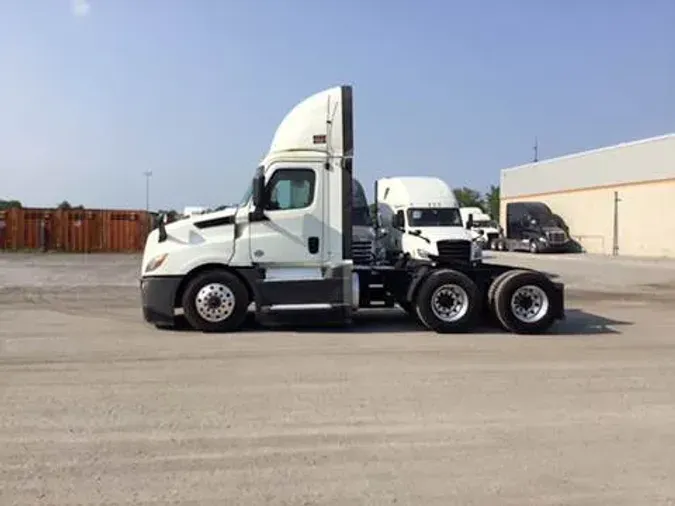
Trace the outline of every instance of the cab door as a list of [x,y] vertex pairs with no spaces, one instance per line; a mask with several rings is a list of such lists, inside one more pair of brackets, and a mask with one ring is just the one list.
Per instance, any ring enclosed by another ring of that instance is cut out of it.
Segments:
[[297,164],[274,164],[267,172],[265,191],[265,206],[263,219],[250,223],[249,232],[250,257],[252,262],[265,268],[271,273],[281,268],[295,272],[295,276],[319,275],[325,255],[324,233],[323,170],[320,162]]

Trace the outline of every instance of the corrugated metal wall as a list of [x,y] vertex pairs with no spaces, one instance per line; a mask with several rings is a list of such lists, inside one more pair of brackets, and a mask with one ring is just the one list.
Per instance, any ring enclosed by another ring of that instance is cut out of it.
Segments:
[[136,252],[142,250],[147,236],[152,227],[152,217],[146,211],[126,210],[101,210],[79,209],[65,210],[24,208],[0,211],[0,249],[9,250],[34,249],[43,249],[56,251],[86,253],[93,252]]

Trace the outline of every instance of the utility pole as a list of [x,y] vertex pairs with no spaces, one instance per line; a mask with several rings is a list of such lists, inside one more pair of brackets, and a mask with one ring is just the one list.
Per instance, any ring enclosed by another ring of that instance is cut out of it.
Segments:
[[535,142],[533,147],[534,155],[533,162],[538,162],[538,139],[539,138],[535,137]]
[[149,212],[150,202],[150,179],[152,175],[152,171],[151,170],[147,170],[143,172],[143,174],[146,178],[146,212]]
[[614,192],[613,207],[613,227],[612,256],[619,256],[619,204],[621,200],[617,191]]

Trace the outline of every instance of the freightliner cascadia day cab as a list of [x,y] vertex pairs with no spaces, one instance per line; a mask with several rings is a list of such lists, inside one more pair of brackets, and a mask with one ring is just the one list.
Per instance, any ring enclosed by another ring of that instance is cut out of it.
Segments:
[[491,218],[491,216],[486,213],[479,207],[461,207],[460,212],[464,226],[472,232],[474,239],[482,245],[484,249],[492,248],[496,249],[497,240],[502,236],[501,229],[498,223]]
[[[317,93],[295,106],[280,123],[268,152],[255,171],[249,194],[236,209],[227,209],[204,216],[196,216],[167,225],[161,224],[148,235],[142,261],[140,285],[144,318],[159,327],[173,325],[179,308],[191,327],[206,332],[236,331],[244,325],[248,307],[254,302],[256,318],[263,324],[321,315],[322,321],[349,324],[361,300],[373,301],[379,297],[391,297],[403,305],[425,326],[439,333],[470,331],[484,317],[492,316],[504,328],[517,333],[539,333],[548,329],[556,320],[564,317],[564,287],[540,272],[472,262],[469,253],[460,258],[429,254],[429,259],[414,259],[404,253],[392,264],[356,265],[353,260],[352,233],[352,204],[354,151],[352,86],[339,86]],[[380,277],[382,286],[363,297],[361,291],[370,291],[370,285],[360,280],[374,273]]]
[[452,190],[443,180],[433,177],[393,177],[376,180],[377,204],[380,222],[387,234],[383,241],[389,258],[397,258],[402,253],[409,254],[412,259],[429,260],[433,257],[442,257],[448,260],[458,260],[464,262],[479,262],[482,258],[482,249],[473,239],[471,232],[464,227],[456,198]]
[[506,228],[505,249],[512,251],[524,250],[532,253],[549,252],[566,252],[570,250],[572,244],[569,236],[565,229],[566,225],[560,217],[552,212],[548,206],[541,202],[515,202],[506,204]]

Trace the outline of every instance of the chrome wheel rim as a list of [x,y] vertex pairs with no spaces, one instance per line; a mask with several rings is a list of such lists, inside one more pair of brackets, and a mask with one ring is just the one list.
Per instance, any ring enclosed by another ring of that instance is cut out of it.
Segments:
[[510,305],[513,315],[519,320],[524,323],[536,323],[546,316],[549,310],[549,298],[543,289],[534,285],[526,285],[517,289],[511,297]]
[[230,317],[234,310],[235,304],[235,298],[231,289],[225,285],[218,283],[210,283],[200,289],[195,298],[195,307],[200,317],[209,322],[214,323],[221,322]]
[[441,286],[435,290],[431,298],[431,308],[434,315],[442,321],[449,323],[456,322],[466,315],[469,309],[469,297],[465,289],[458,285],[452,284],[447,284]]

